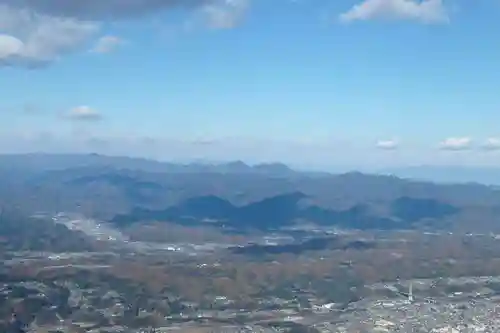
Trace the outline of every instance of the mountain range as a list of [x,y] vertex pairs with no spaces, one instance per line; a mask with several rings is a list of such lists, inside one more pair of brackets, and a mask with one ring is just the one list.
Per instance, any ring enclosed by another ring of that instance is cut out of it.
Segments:
[[383,229],[427,227],[458,227],[470,230],[500,230],[497,219],[500,208],[500,192],[496,187],[476,183],[444,184],[428,181],[399,178],[393,175],[374,175],[352,172],[341,174],[296,171],[283,164],[277,163],[250,166],[240,161],[222,164],[177,164],[135,158],[92,155],[55,155],[33,154],[29,155],[0,155],[0,202],[3,207],[14,207],[24,213],[68,211],[79,212],[124,226],[147,220],[162,220],[193,225],[214,221],[225,228],[270,230],[303,222],[359,229]]
[[289,194],[279,195],[241,206],[235,206],[228,201],[215,196],[208,196],[191,198],[164,210],[152,210],[137,208],[128,214],[114,216],[111,222],[120,227],[146,221],[166,221],[194,225],[202,225],[210,221],[214,221],[210,224],[237,230],[248,230],[255,229],[263,231],[278,230],[284,227],[290,227],[301,221],[324,226],[334,226],[346,228],[366,230],[371,229],[383,230],[398,229],[411,229],[422,224],[418,223],[428,220],[437,221],[433,227],[441,227],[443,219],[458,213],[460,208],[431,199],[419,199],[404,197],[393,200],[390,204],[387,216],[377,216],[368,205],[359,204],[344,210],[338,210],[327,209],[314,205],[302,207],[298,202],[308,197],[304,194],[299,192]]

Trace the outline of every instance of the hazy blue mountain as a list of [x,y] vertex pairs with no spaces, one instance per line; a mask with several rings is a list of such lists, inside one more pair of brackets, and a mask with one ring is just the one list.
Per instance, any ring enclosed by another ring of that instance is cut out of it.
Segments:
[[[166,221],[189,225],[202,225],[208,220],[217,221],[216,225],[239,230],[277,230],[302,222],[309,222],[325,226],[336,226],[355,229],[378,229],[382,230],[397,229],[410,229],[418,226],[418,222],[425,219],[441,219],[460,212],[459,208],[430,199],[416,199],[405,197],[394,200],[390,205],[393,212],[390,216],[376,216],[366,205],[357,205],[348,209],[339,211],[313,206],[305,207],[299,204],[301,200],[307,198],[305,194],[298,192],[276,196],[242,206],[236,206],[225,200],[215,196],[207,196],[188,199],[178,205],[160,211],[141,209],[135,209],[131,213],[117,215],[111,222],[118,226],[122,227],[137,223],[152,221]],[[439,229],[439,222],[434,226]]]
[[489,185],[500,185],[500,168],[494,167],[478,167],[456,166],[416,166],[414,167],[395,168],[380,171],[383,174],[392,174],[399,177],[424,180],[443,183],[479,183]]
[[241,161],[219,164],[178,164],[135,158],[95,155],[76,155],[29,154],[25,155],[0,155],[0,207],[13,207],[28,214],[40,211],[51,212],[66,211],[77,212],[107,220],[119,215],[124,220],[171,219],[194,224],[207,219],[223,221],[232,227],[267,229],[289,225],[302,220],[313,221],[318,224],[336,225],[362,229],[373,228],[386,229],[405,228],[416,223],[442,223],[455,224],[467,229],[480,227],[484,230],[500,230],[497,220],[500,209],[500,191],[497,187],[468,183],[450,184],[400,178],[393,175],[376,175],[353,172],[338,174],[299,172],[279,163],[249,165]]
[[191,163],[185,164],[165,162],[141,158],[117,156],[108,156],[96,154],[41,154],[8,154],[0,155],[0,170],[27,170],[35,172],[40,172],[54,170],[74,169],[83,168],[113,168],[133,170],[140,170],[148,172],[195,173],[203,172],[228,173],[256,173],[282,176],[286,176],[296,172],[283,164],[277,163],[250,165],[240,161],[213,164]]

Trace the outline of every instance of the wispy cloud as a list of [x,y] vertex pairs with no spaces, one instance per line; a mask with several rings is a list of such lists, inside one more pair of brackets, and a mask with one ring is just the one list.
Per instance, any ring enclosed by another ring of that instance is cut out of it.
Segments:
[[232,28],[239,24],[243,19],[247,11],[250,4],[250,0],[219,0],[221,1],[214,2],[207,5],[202,8],[206,23],[208,27],[216,29],[227,29]]
[[66,113],[65,112],[64,117],[71,120],[80,121],[98,121],[102,119],[102,116],[98,111],[87,106],[80,106],[73,108]]
[[94,46],[91,50],[92,51],[90,52],[103,54],[112,52],[115,50],[124,43],[124,40],[116,36],[112,36],[110,35],[108,36],[103,36],[99,38]]
[[500,138],[488,138],[486,141],[481,144],[481,148],[484,150],[489,151],[495,151],[500,150]]
[[[203,12],[207,27],[219,29],[231,28],[241,21],[247,10],[250,0],[87,0],[83,1],[53,0],[0,0],[0,66],[11,66],[29,68],[39,68],[50,64],[61,57],[86,47],[101,30],[102,22],[131,19],[172,9],[183,9],[187,14]],[[122,40],[114,36],[105,36],[98,39],[92,50],[99,53],[106,53],[111,51],[121,44]]]
[[77,20],[73,18],[55,17],[37,13],[29,9],[8,7],[0,2],[0,47],[0,66],[15,66],[31,68],[35,68],[43,66],[55,60],[59,57],[77,50],[97,32],[100,25],[94,22]]
[[384,150],[394,150],[398,148],[399,148],[399,144],[398,140],[394,139],[391,139],[387,140],[381,140],[377,141],[376,146],[378,148]]
[[444,5],[443,0],[366,0],[354,6],[346,12],[340,15],[341,22],[349,22],[361,20],[381,19],[390,20],[412,20],[427,23],[441,23],[450,21],[447,9]]
[[443,150],[451,150],[456,151],[463,150],[467,150],[471,148],[472,140],[471,138],[467,137],[451,137],[444,140],[439,144],[439,148]]

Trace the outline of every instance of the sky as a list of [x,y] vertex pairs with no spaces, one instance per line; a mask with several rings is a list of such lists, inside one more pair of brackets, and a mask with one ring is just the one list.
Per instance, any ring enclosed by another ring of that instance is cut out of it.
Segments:
[[500,1],[494,0],[72,0],[0,0],[0,153],[51,152],[95,152],[104,154],[138,156],[175,161],[201,160],[222,161],[241,159],[250,163],[280,161],[296,166],[327,168],[339,166],[368,167],[423,165],[500,165],[500,46],[497,36],[500,26]]

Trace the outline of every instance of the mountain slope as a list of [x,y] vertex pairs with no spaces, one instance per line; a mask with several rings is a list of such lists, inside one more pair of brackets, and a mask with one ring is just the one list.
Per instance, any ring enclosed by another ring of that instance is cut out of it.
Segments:
[[225,200],[214,196],[209,196],[193,198],[164,210],[154,211],[156,210],[135,209],[129,214],[122,214],[116,216],[110,221],[121,228],[136,223],[141,223],[155,221],[164,221],[190,225],[199,225],[206,224],[208,219],[214,225],[241,230],[277,230],[303,222],[313,223],[324,226],[335,226],[354,229],[378,229],[382,230],[397,229],[411,229],[418,226],[418,222],[427,219],[437,220],[433,228],[440,228],[439,220],[461,212],[459,208],[430,199],[424,200],[405,197],[397,199],[391,203],[393,214],[389,216],[377,216],[366,205],[357,205],[345,210],[339,211],[313,206],[304,207],[299,204],[301,200],[308,197],[302,193],[296,192],[276,196],[242,206],[236,206]]

